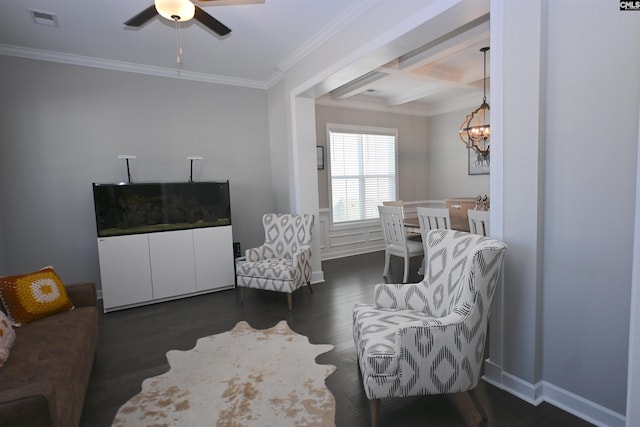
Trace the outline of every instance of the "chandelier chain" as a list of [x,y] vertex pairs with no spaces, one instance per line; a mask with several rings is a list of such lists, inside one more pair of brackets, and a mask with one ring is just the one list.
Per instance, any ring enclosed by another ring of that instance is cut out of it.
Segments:
[[484,55],[483,75],[483,102],[486,102],[486,53],[487,51],[485,50],[483,51]]

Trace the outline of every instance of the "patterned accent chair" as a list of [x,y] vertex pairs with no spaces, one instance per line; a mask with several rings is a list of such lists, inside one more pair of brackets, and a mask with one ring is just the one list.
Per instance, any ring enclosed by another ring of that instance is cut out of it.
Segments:
[[312,271],[311,262],[311,242],[314,216],[306,214],[267,214],[262,217],[265,231],[265,240],[264,244],[256,248],[247,249],[245,258],[236,260],[236,282],[240,292],[240,299],[242,304],[244,299],[244,288],[250,288],[268,290],[287,293],[288,307],[292,311],[292,292],[306,284],[311,288],[309,283]]
[[374,305],[356,304],[353,313],[353,331],[359,365],[366,395],[370,401],[372,426],[378,425],[380,399],[385,398],[461,392],[468,391],[481,416],[486,420],[486,414],[480,405],[474,390],[479,380],[491,303],[501,272],[506,245],[502,242],[474,234],[451,230],[437,229],[428,233],[427,271],[422,282],[411,284],[381,284],[374,288]]

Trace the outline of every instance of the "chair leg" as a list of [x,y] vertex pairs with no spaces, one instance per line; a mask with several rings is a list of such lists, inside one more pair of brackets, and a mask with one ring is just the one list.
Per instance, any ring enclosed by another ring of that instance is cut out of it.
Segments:
[[385,251],[385,264],[383,274],[383,276],[387,276],[389,271],[390,259],[390,255],[389,253]]
[[421,262],[421,266],[418,272],[419,275],[425,276],[426,274],[426,270],[425,261],[426,257],[423,256]]
[[287,293],[288,310],[291,311],[292,311],[292,293]]
[[380,399],[372,399],[368,402],[370,402],[370,409],[371,427],[378,427],[379,425]]
[[240,303],[243,304],[244,300],[244,287],[238,287],[239,292],[240,296]]
[[309,282],[307,282],[307,286],[309,290],[311,293],[312,294],[313,294],[313,290],[311,286],[311,283]]
[[409,270],[409,260],[410,260],[408,256],[407,255],[404,259],[404,268],[403,283],[407,283]]
[[476,389],[473,389],[468,391],[468,393],[476,408],[480,414],[482,419],[482,421],[487,421],[488,417],[486,412],[483,407],[479,399]]

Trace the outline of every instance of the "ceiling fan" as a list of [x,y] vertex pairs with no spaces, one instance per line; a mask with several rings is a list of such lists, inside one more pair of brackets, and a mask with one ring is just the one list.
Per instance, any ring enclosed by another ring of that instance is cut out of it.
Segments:
[[[224,36],[230,33],[232,30],[189,0],[155,0],[153,4],[125,22],[124,25],[135,27],[139,27],[159,14],[163,17],[176,23],[188,21],[194,18],[220,36]],[[223,1],[218,4],[223,4]]]

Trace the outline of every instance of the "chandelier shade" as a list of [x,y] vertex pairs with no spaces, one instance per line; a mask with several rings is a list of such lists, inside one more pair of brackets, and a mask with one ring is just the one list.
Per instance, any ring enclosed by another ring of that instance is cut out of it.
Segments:
[[490,107],[486,100],[486,53],[490,47],[484,47],[479,50],[484,53],[483,95],[483,100],[481,105],[467,116],[461,125],[459,131],[459,137],[468,149],[472,149],[486,158],[489,156],[490,148]]

